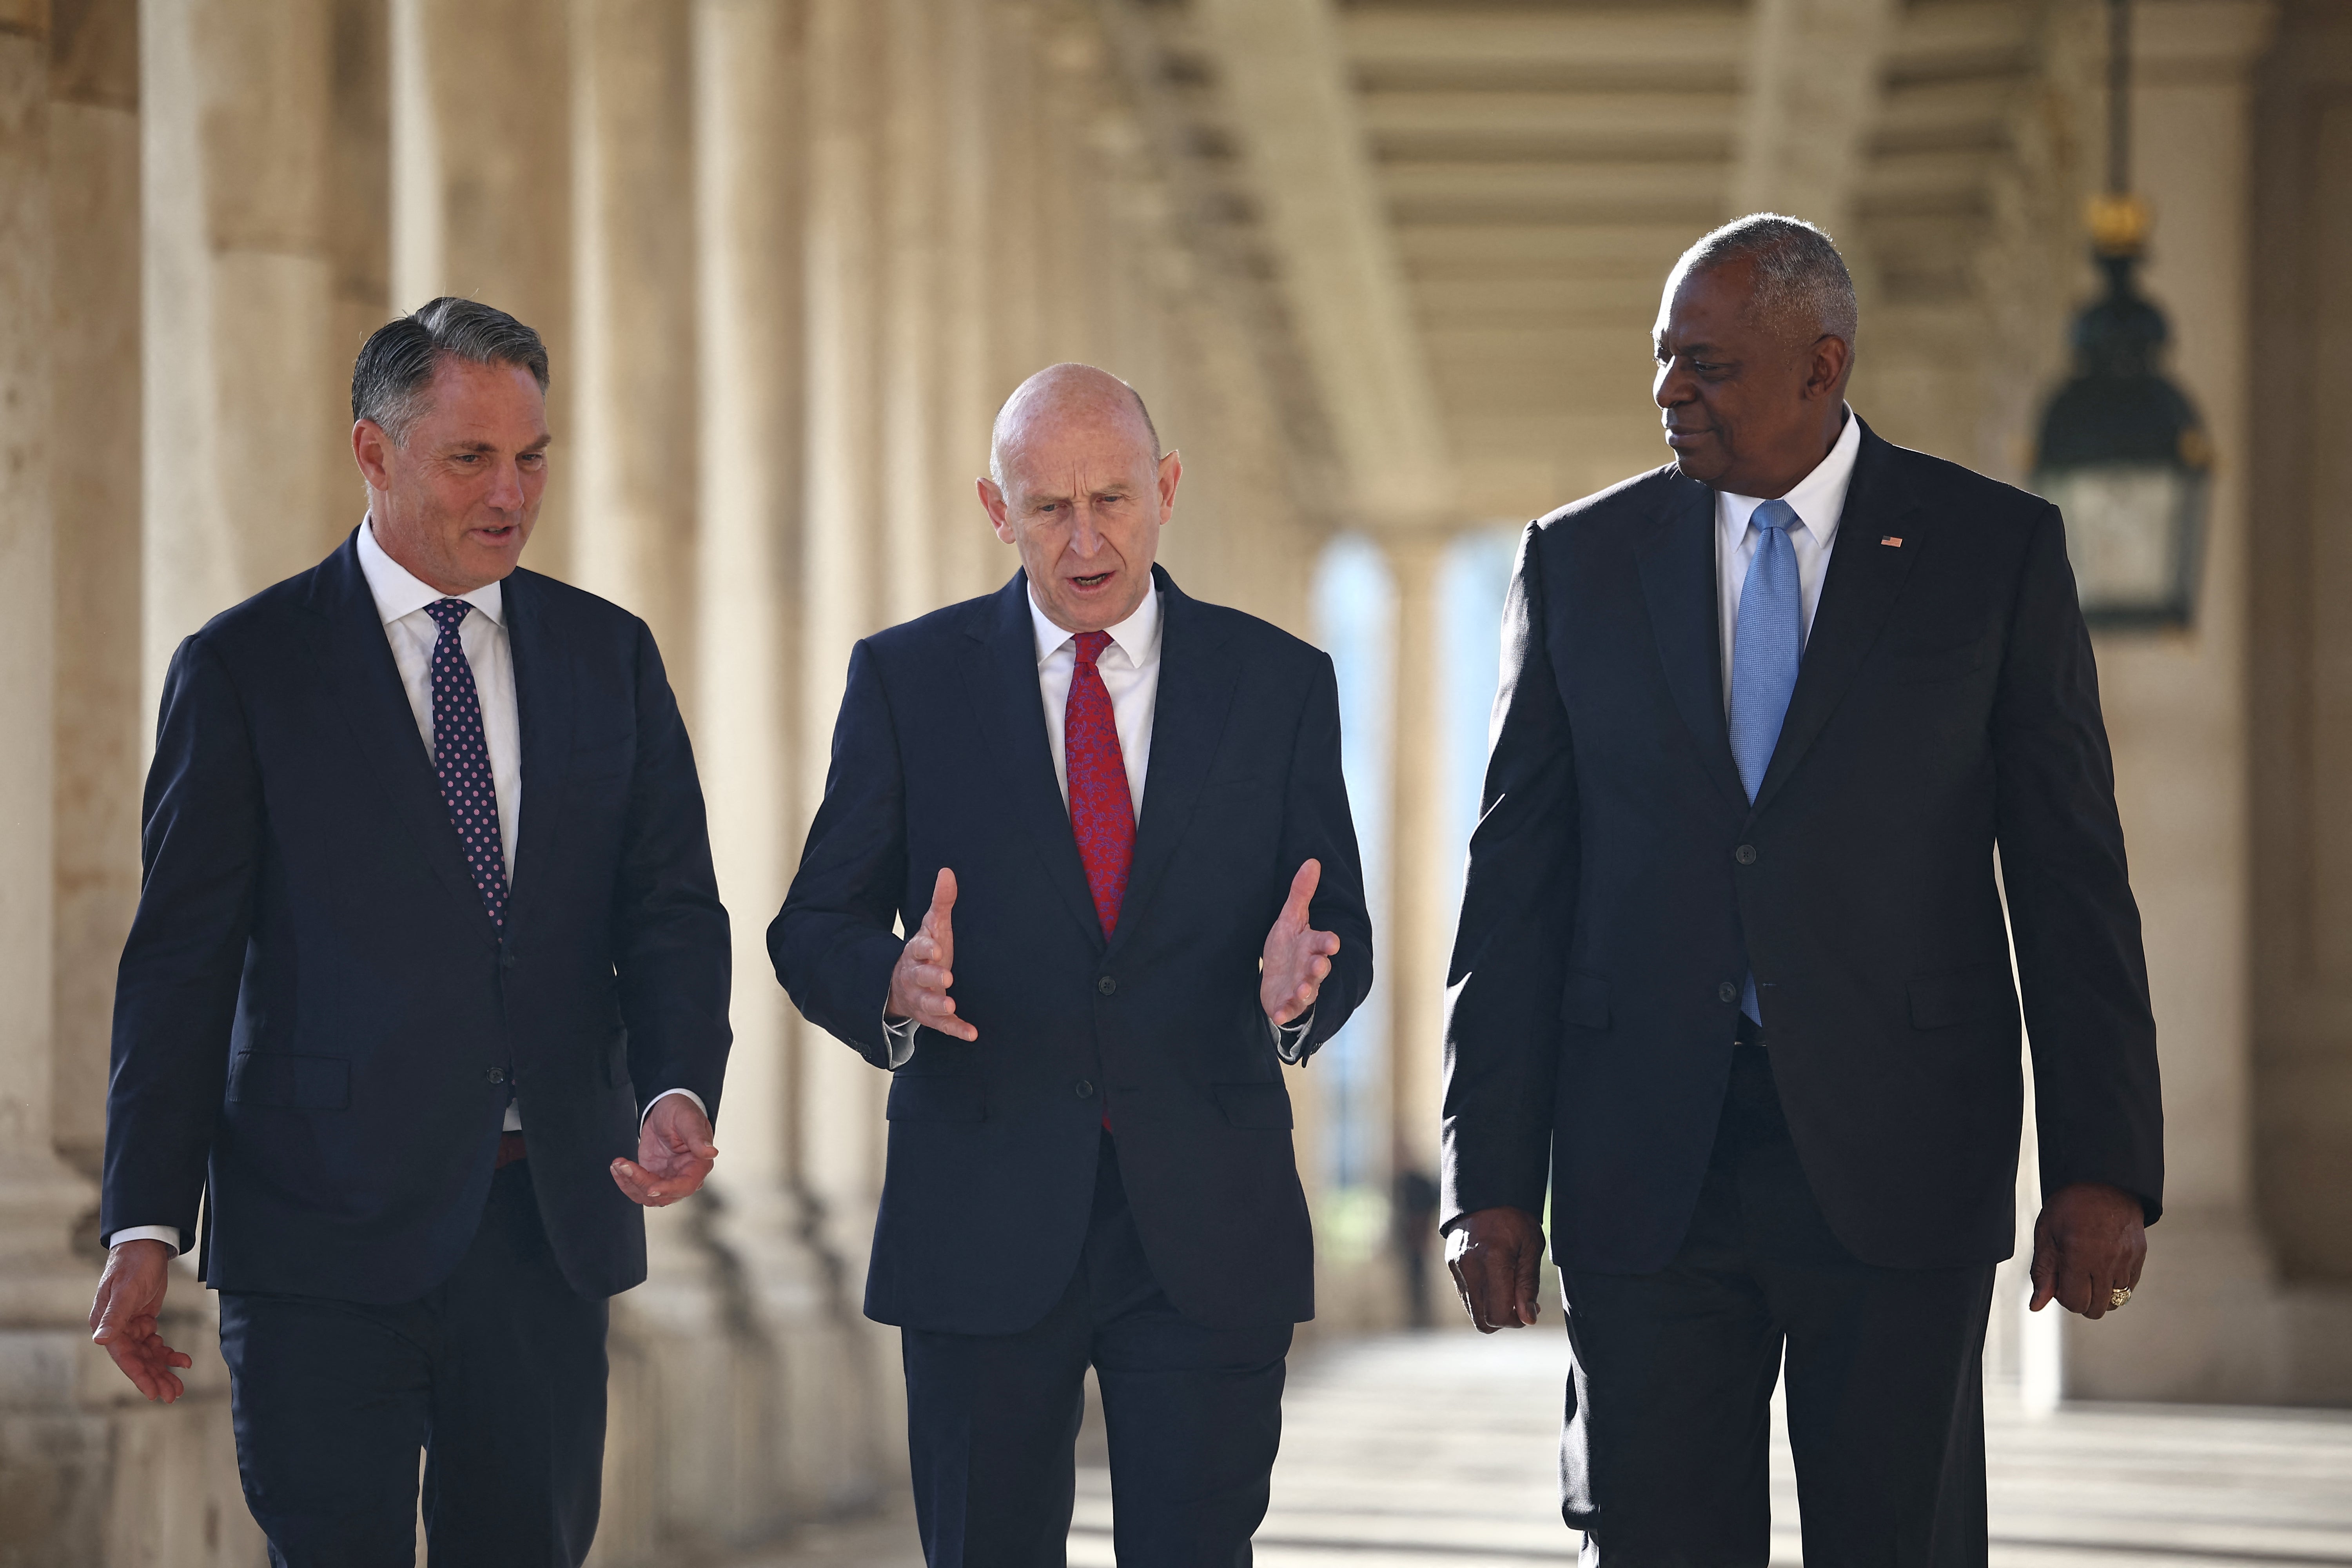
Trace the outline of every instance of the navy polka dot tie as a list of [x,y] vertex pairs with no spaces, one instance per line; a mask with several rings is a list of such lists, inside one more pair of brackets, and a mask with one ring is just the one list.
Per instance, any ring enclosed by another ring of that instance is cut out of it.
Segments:
[[471,606],[463,599],[445,598],[425,607],[439,629],[432,652],[431,673],[436,773],[471,872],[494,926],[503,932],[503,909],[508,889],[494,779],[487,748],[478,688],[472,668],[464,652],[459,629]]

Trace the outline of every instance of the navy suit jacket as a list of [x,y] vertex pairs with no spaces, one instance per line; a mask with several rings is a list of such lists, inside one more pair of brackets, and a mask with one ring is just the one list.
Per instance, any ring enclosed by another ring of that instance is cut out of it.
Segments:
[[203,1194],[205,1279],[216,1288],[395,1303],[420,1296],[456,1268],[483,1213],[509,1088],[522,1109],[533,1184],[556,1259],[574,1289],[597,1298],[629,1289],[646,1275],[642,1215],[609,1176],[609,1161],[636,1150],[639,1091],[692,1089],[716,1114],[727,1050],[730,950],[688,738],[648,628],[612,604],[526,570],[506,578],[502,595],[517,686],[524,788],[503,942],[472,882],[356,553],[356,533],[323,563],[222,614],[181,645],[169,669],[145,803],[144,888],[118,979],[101,1226],[173,1225],[194,1236]]
[[1571,1269],[1644,1274],[1671,1260],[1694,1214],[1727,1083],[1742,973],[1752,964],[1779,1091],[1803,1169],[1835,1236],[1864,1262],[1908,1268],[2000,1260],[2011,1251],[2022,1082],[2010,930],[2032,1031],[2042,1186],[2104,1181],[2138,1194],[2153,1219],[2162,1198],[2161,1111],[2139,918],[2129,889],[2094,666],[2055,509],[2042,500],[1877,437],[1866,426],[1820,603],[1776,751],[1752,805],[1732,760],[1722,687],[1714,491],[1662,468],[1530,524],[1507,605],[1498,718],[1452,965],[1445,1114],[1445,1222],[1489,1205],[1542,1211],[1549,1177],[1555,1257]]
[[1040,1321],[1071,1280],[1087,1226],[1106,1109],[1136,1224],[1160,1284],[1181,1313],[1213,1327],[1287,1323],[1312,1316],[1312,1237],[1293,1158],[1291,1106],[1258,994],[1259,952],[1301,862],[1322,863],[1310,922],[1342,940],[1306,1044],[1326,1041],[1360,1002],[1371,980],[1370,932],[1340,761],[1336,682],[1327,656],[1262,621],[1189,598],[1155,567],[1164,616],[1152,742],[1129,887],[1112,941],[1100,929],[1050,757],[1025,579],[861,641],[853,651],[824,801],[769,942],[779,977],[806,1017],[886,1068],[885,1004],[902,938],[920,922],[942,866],[957,873],[952,995],[980,1037],[970,1043],[926,1029],[889,1088],[887,1166],[865,1306],[881,1322],[960,1333],[1013,1333]]

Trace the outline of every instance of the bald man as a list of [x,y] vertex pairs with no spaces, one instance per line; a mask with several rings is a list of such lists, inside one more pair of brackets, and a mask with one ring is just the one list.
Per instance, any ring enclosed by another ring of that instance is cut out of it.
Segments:
[[1098,369],[1064,363],[1024,382],[998,415],[981,503],[1022,566],[1001,590],[861,640],[853,651],[824,801],[769,945],[780,978],[803,1014],[891,1075],[887,1175],[865,1298],[867,1316],[901,1327],[918,1518],[931,1568],[1063,1563],[1086,1368],[1096,1368],[1108,1427],[1118,1560],[1123,1564],[1244,1564],[1265,1506],[1291,1325],[1312,1316],[1313,1253],[1281,1063],[1302,1064],[1360,1004],[1371,981],[1370,933],[1340,758],[1336,682],[1327,656],[1260,620],[1189,598],[1153,561],[1182,475],[1134,390]]

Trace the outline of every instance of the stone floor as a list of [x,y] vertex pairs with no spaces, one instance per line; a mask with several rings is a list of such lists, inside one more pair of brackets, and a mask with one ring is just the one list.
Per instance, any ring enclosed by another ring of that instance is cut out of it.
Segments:
[[[1567,1357],[1564,1335],[1542,1330],[1486,1341],[1458,1333],[1369,1340],[1326,1348],[1295,1363],[1271,1510],[1255,1541],[1261,1568],[1508,1568],[1571,1561],[1575,1539],[1559,1522],[1555,1492],[1556,1434]],[[2037,1420],[1997,1398],[1989,1417],[1994,1568],[2198,1568],[2352,1563],[2352,1413],[2074,1405]],[[901,1517],[812,1533],[785,1552],[746,1562],[739,1568],[919,1568],[911,1524]],[[1109,1479],[1100,1468],[1083,1468],[1070,1548],[1072,1568],[1109,1568]],[[1794,1484],[1784,1446],[1776,1457],[1774,1565],[1798,1563]]]

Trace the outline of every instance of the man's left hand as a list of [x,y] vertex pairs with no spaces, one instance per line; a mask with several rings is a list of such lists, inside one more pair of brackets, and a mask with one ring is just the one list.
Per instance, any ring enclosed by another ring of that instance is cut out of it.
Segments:
[[637,1160],[617,1159],[610,1166],[615,1182],[632,1201],[647,1207],[665,1207],[698,1192],[714,1165],[718,1151],[710,1142],[711,1125],[702,1110],[684,1094],[673,1094],[657,1100],[643,1120]]
[[2054,1298],[2064,1309],[2095,1320],[2113,1309],[2112,1291],[2137,1288],[2146,1256],[2145,1212],[2139,1197],[2105,1184],[2080,1183],[2063,1188],[2049,1199],[2036,1223],[2031,1275],[2033,1289],[2030,1309],[2038,1311]]
[[1289,1024],[1315,1005],[1322,981],[1331,973],[1331,956],[1339,952],[1341,941],[1335,933],[1312,930],[1308,924],[1309,903],[1319,881],[1320,861],[1311,858],[1305,860],[1295,876],[1287,900],[1268,933],[1262,951],[1261,1005],[1267,1016],[1277,1027]]

